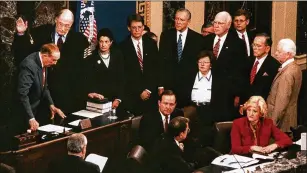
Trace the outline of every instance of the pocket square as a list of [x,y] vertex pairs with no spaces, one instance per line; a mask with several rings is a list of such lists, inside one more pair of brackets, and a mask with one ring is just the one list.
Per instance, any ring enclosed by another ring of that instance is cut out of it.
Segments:
[[262,76],[269,76],[265,71]]

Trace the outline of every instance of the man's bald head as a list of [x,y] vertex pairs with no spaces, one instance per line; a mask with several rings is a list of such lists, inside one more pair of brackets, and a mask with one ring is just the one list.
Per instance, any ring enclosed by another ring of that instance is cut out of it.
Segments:
[[55,22],[56,24],[56,32],[60,35],[66,35],[70,29],[74,21],[74,16],[72,12],[68,9],[62,9],[56,16]]

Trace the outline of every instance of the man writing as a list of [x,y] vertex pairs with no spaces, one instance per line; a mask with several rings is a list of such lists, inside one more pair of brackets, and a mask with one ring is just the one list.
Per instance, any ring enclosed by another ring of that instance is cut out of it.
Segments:
[[64,114],[59,108],[55,107],[48,88],[47,79],[47,67],[50,67],[56,64],[60,57],[60,52],[58,48],[55,44],[46,44],[42,46],[40,51],[31,54],[22,61],[20,65],[20,69],[18,77],[18,83],[17,87],[18,99],[21,107],[20,114],[23,115],[23,119],[28,122],[31,130],[37,130],[39,126],[39,122],[43,124],[48,123],[48,118],[44,115],[46,106],[50,106],[49,107],[51,114],[51,119],[53,119],[55,114],[58,114],[60,117],[65,118]]

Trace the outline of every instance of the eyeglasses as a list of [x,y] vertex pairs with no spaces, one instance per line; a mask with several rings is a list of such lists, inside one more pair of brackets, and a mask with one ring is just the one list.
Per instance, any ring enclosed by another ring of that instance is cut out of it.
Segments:
[[210,64],[212,62],[203,61],[199,61],[198,64]]
[[133,30],[141,30],[143,26],[131,26],[130,28]]
[[255,48],[262,48],[263,46],[264,45],[254,44],[253,42],[252,47]]
[[247,20],[234,20],[235,23],[242,23],[246,21]]
[[226,24],[226,22],[222,22],[214,21],[211,23],[214,25],[222,25]]
[[70,29],[71,28],[71,24],[63,24],[63,23],[59,21],[58,20],[57,25],[62,28],[63,27],[66,29]]

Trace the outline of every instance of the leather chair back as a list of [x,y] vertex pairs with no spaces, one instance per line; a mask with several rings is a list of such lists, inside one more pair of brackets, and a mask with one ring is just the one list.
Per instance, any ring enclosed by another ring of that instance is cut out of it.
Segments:
[[216,133],[215,137],[214,142],[213,148],[217,151],[223,154],[226,154],[230,152],[231,148],[231,137],[230,135],[233,122],[231,121],[227,121],[229,122],[221,122],[215,123]]
[[141,146],[139,145],[135,145],[128,154],[127,156],[128,166],[129,171],[127,172],[135,173],[139,173],[144,172],[147,168],[147,160],[148,158],[146,150]]
[[0,173],[15,173],[16,172],[14,168],[10,166],[3,163],[0,163]]

